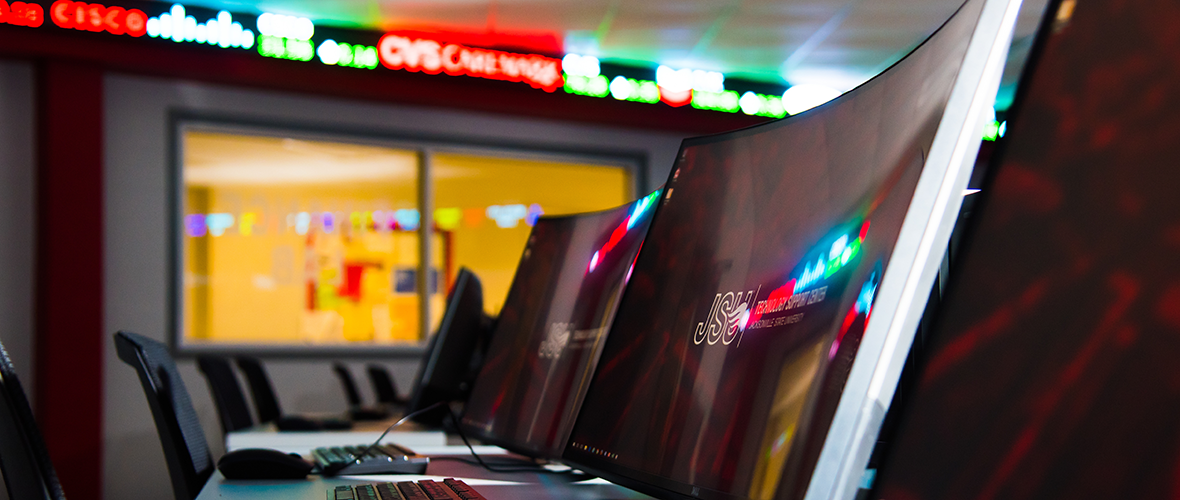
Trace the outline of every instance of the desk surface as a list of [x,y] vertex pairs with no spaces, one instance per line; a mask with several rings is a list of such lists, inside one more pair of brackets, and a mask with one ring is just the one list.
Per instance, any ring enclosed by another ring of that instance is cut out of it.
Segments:
[[[511,499],[532,500],[565,499],[587,500],[646,499],[650,497],[599,479],[580,481],[573,474],[497,473],[461,461],[435,458],[428,466],[426,475],[379,475],[324,478],[314,475],[305,480],[290,481],[226,480],[216,471],[196,500],[228,499],[233,500],[325,500],[328,490],[342,484],[369,484],[379,482],[416,481],[424,479],[440,480],[451,477],[464,480],[489,500]],[[290,453],[307,454],[311,448],[322,446],[368,444],[376,439],[381,431],[368,429],[362,430],[318,432],[278,432],[264,427],[230,433],[227,437],[226,448],[232,450],[250,447],[274,448]],[[416,432],[392,432],[382,441],[403,444],[421,454],[436,457],[471,458],[469,450],[463,445],[448,445],[448,437],[442,431],[420,431]],[[496,446],[475,446],[475,451],[494,465],[516,460],[506,451]]]
[[[305,480],[283,481],[267,480],[226,480],[216,471],[195,500],[325,500],[328,490],[342,484],[368,484],[382,482],[415,481],[423,479],[441,480],[452,477],[462,479],[489,500],[544,500],[555,499],[600,500],[645,499],[649,497],[599,479],[573,482],[574,476],[563,474],[513,473],[494,473],[477,466],[451,460],[432,460],[427,469],[428,475],[391,475],[345,476],[330,478],[311,476]],[[444,447],[457,454],[459,447]],[[489,459],[499,462],[506,458],[501,456]],[[467,453],[466,447],[462,447],[462,452]]]
[[[309,454],[312,448],[327,446],[365,445],[373,442],[381,435],[381,431],[333,431],[311,432],[279,432],[255,429],[251,430],[232,432],[226,436],[226,451],[232,451],[245,448],[273,448],[289,453]],[[395,443],[412,449],[419,453],[428,454],[427,448],[446,446],[448,437],[441,431],[428,431],[424,432],[391,432],[382,439],[382,443]]]

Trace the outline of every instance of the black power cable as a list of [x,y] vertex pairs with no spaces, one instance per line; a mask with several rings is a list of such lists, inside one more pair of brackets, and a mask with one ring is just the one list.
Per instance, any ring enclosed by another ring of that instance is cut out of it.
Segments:
[[[441,407],[446,409],[447,414],[455,425],[455,429],[466,446],[479,465],[491,472],[504,473],[529,472],[538,473],[563,474],[571,473],[573,469],[563,470],[551,470],[540,465],[502,468],[489,465],[476,452],[461,429],[458,419],[447,403],[443,402],[438,402],[422,409],[409,413],[391,425],[371,444],[358,454],[357,460],[353,462],[341,462],[330,465],[322,470],[321,474],[325,476],[334,476],[347,467],[355,463],[360,463],[362,457],[366,456],[372,449],[378,446],[383,438],[391,431],[412,418]],[[455,460],[475,465],[470,460],[453,457],[438,457],[434,460]]]

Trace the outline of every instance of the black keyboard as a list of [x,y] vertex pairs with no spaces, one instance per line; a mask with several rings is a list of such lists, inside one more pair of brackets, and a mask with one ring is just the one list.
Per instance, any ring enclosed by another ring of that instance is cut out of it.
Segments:
[[415,454],[412,450],[393,444],[373,446],[366,452],[367,445],[355,446],[339,446],[315,448],[311,453],[312,458],[321,471],[335,469],[337,474],[424,474],[430,458]]
[[439,482],[431,480],[380,483],[351,486],[339,486],[327,492],[327,500],[487,500],[481,495],[461,480],[449,478]]

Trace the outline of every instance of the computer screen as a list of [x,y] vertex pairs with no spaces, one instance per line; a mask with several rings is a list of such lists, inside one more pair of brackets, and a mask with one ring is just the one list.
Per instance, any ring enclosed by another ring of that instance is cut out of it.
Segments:
[[[488,321],[484,312],[482,288],[477,276],[467,268],[461,268],[448,296],[446,308],[438,330],[430,339],[427,350],[414,382],[406,413],[422,410],[435,403],[464,400],[469,392],[473,371],[472,362],[487,334]],[[444,411],[431,411],[415,419],[420,422],[431,424],[441,423],[446,415]]]
[[[906,354],[883,352],[880,338],[868,339],[866,323],[887,323],[912,311],[896,306],[904,297],[901,282],[928,292],[947,238],[965,186],[970,163],[982,137],[983,93],[994,97],[1000,74],[966,61],[970,53],[1000,67],[1008,44],[997,42],[1002,24],[993,21],[1007,10],[993,0],[970,0],[927,41],[881,75],[827,104],[792,117],[735,132],[685,141],[638,259],[563,456],[566,461],[612,481],[659,497],[744,499],[803,498],[825,446],[854,364],[874,363],[883,356]],[[882,301],[889,303],[883,318],[877,317]],[[936,253],[923,258],[914,248]]]
[[1180,211],[1175,190],[1180,178],[1180,39],[1176,38],[1180,7],[1168,0],[1125,2],[1051,1],[1008,116],[1006,136],[999,143],[956,262],[913,389],[882,462],[872,499],[911,499],[1175,498],[1180,490],[1180,438],[1180,370]]
[[560,456],[607,334],[629,271],[642,244],[660,194],[658,190],[632,203],[602,212],[539,218],[531,233],[504,307],[501,311],[484,364],[464,410],[463,428],[482,440],[526,455],[551,458]]

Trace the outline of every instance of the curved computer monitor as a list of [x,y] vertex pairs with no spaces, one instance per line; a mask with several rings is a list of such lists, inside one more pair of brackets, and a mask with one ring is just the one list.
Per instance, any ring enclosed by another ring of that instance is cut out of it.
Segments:
[[935,34],[887,71],[831,102],[792,117],[735,132],[684,141],[638,259],[562,458],[593,474],[658,497],[722,499],[843,498],[840,487],[862,470],[876,433],[944,251],[983,132],[984,113],[996,91],[1018,2],[1007,0],[968,0]]
[[[476,275],[467,268],[461,268],[448,295],[445,311],[438,330],[430,339],[424,358],[414,381],[410,399],[406,409],[407,414],[425,409],[434,404],[444,402],[462,401],[470,390],[473,372],[472,365],[481,346],[486,340],[489,322],[484,310],[482,287]],[[419,422],[429,424],[443,423],[446,411],[428,411],[415,419]]]
[[632,203],[601,212],[539,218],[534,226],[501,313],[480,374],[464,410],[463,429],[483,441],[529,456],[551,458],[560,456],[587,385],[595,367],[633,261],[642,244],[660,194],[658,190]]
[[1050,1],[1008,116],[1007,134],[999,141],[961,245],[924,357],[880,468],[872,499],[913,499],[1174,498],[1180,490],[1180,442],[1176,438],[1180,407],[1180,381],[1175,361],[1180,354],[1180,215],[1176,201],[1180,147],[1180,57],[1175,35],[1180,12],[1172,2],[1155,0],[1131,3]]

